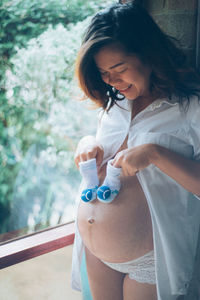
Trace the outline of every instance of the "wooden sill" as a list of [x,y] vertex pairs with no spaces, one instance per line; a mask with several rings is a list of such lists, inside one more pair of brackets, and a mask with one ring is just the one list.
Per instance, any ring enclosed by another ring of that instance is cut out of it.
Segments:
[[2,269],[21,262],[55,250],[73,244],[74,238],[75,226],[74,222],[66,224],[51,228],[29,235],[24,236],[17,239],[6,242],[0,245],[0,269]]

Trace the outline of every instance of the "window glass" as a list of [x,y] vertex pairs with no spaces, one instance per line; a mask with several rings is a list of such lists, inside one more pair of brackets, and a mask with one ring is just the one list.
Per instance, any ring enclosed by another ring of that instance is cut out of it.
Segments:
[[0,108],[0,242],[21,235],[74,220],[75,199],[80,181],[80,176],[75,166],[73,158],[77,143],[82,136],[96,133],[97,111],[91,110],[89,101],[80,102],[81,94],[74,79],[74,63],[77,51],[80,45],[83,32],[93,14],[98,10],[111,3],[111,1],[87,0],[82,1],[68,0],[18,0],[12,1],[4,0],[1,7],[2,29],[2,42],[0,47],[1,57],[0,64],[1,70],[0,77],[1,83]]

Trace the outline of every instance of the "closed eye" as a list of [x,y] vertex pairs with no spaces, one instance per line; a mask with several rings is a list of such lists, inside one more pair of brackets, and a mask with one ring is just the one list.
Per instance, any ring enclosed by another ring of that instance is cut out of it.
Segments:
[[107,74],[109,72],[101,72],[99,73],[103,76]]
[[122,70],[117,72],[117,73],[121,73],[120,74],[126,71],[128,69],[126,68]]
[[[115,72],[120,74],[123,73],[128,69],[126,68],[120,71],[117,71]],[[101,75],[104,76],[108,74],[108,72],[100,72]]]

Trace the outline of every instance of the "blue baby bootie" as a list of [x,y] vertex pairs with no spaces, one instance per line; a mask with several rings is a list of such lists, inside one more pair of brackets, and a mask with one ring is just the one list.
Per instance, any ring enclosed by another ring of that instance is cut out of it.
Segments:
[[109,203],[113,201],[114,199],[113,194],[118,194],[118,190],[112,191],[111,190],[108,186],[102,186],[98,188],[97,192],[97,196],[98,200],[105,203]]
[[86,189],[82,191],[81,198],[84,202],[89,202],[94,200],[95,198],[96,200],[96,193],[98,186],[94,187],[96,188],[90,189]]

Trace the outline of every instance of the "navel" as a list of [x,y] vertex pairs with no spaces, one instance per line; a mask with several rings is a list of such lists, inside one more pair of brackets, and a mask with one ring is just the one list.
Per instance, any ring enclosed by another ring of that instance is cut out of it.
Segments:
[[92,224],[96,221],[91,217],[88,218],[88,223],[91,224]]

